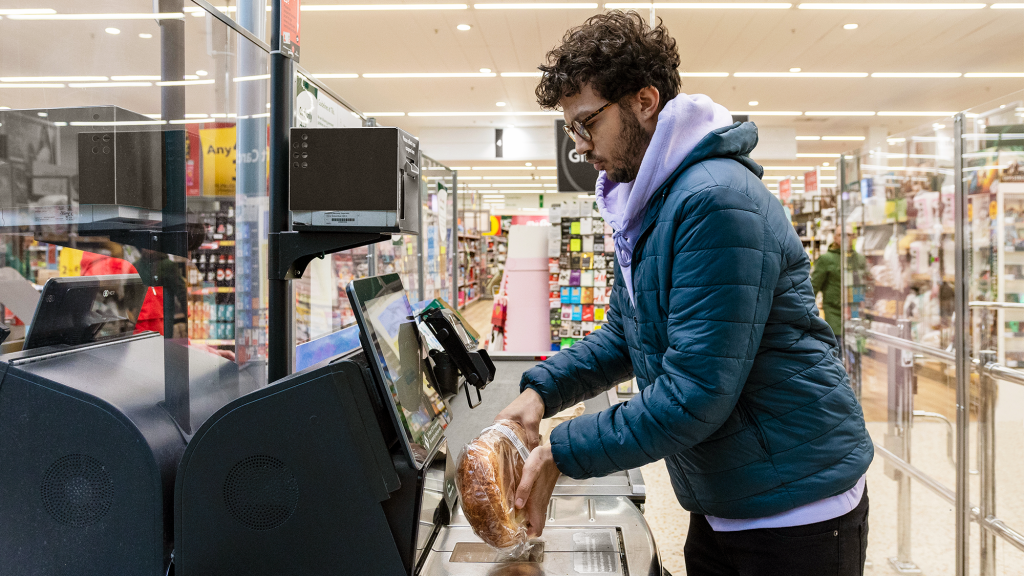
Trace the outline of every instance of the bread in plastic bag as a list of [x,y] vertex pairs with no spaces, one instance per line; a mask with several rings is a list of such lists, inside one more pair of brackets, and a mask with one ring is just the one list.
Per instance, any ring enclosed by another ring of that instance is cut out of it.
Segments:
[[524,441],[525,431],[519,423],[509,420],[501,420],[484,430],[471,442],[462,449],[457,464],[456,484],[461,497],[462,509],[475,534],[506,558],[520,557],[531,548],[527,533],[525,511],[514,508],[515,494],[520,482],[524,465],[529,453]]

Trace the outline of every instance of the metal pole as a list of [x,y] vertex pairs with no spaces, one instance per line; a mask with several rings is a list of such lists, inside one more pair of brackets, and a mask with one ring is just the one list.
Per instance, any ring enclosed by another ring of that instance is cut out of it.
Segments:
[[956,576],[969,576],[969,523],[970,519],[969,478],[969,388],[972,362],[968,346],[969,324],[968,291],[969,287],[968,262],[971,247],[969,238],[970,224],[967,220],[968,200],[964,185],[962,159],[963,149],[963,128],[964,116],[961,112],[954,118],[954,171],[955,201],[955,297],[954,348],[956,359],[956,421],[957,429],[956,446],[957,458],[956,481],[956,533],[955,570]]
[[[980,402],[978,424],[978,452],[980,476],[980,519],[994,517],[996,513],[995,484],[995,412],[997,383],[988,368],[997,362],[997,352],[990,350],[984,350],[979,353],[981,366],[980,375]],[[996,572],[996,536],[992,531],[982,530],[980,534],[980,548],[979,559],[981,576],[994,576]]]
[[458,198],[457,171],[452,170],[452,216],[453,220],[452,225],[452,235],[451,244],[449,252],[452,258],[452,298],[451,303],[454,308],[458,309],[459,278],[458,274],[460,259],[458,224]]
[[[290,95],[292,79],[290,61],[281,51],[281,9],[280,0],[274,0],[272,7],[270,70],[271,78],[269,140],[270,164],[269,176],[270,190],[268,233],[275,234],[289,231],[288,204],[288,144],[291,115]],[[289,360],[292,329],[288,312],[293,304],[289,298],[289,281],[281,279],[269,279],[268,284],[269,291],[268,308],[268,381],[273,382],[289,374],[291,365]]]
[[[911,462],[911,429],[913,421],[913,352],[889,346],[888,353],[889,399],[888,433],[885,438],[886,447],[907,462]],[[888,559],[891,565],[899,574],[916,574],[922,571],[911,559],[912,512],[911,476],[892,467],[887,462],[886,473],[897,482],[897,555]],[[900,338],[909,339],[911,335],[911,323],[907,318],[899,318],[895,324]]]

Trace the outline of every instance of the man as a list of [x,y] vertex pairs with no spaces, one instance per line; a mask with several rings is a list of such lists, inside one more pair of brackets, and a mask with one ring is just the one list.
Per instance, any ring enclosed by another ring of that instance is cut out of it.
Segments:
[[[820,256],[814,265],[811,281],[814,294],[822,293],[822,300],[825,319],[838,339],[842,334],[841,297],[842,282],[840,254],[841,238],[841,230],[837,228],[834,234],[833,240],[826,253]],[[855,251],[847,251],[848,261],[851,271],[864,273],[865,265],[863,256]]]
[[830,328],[818,316],[810,281],[809,261],[782,207],[761,182],[762,168],[747,157],[758,139],[752,123],[733,123],[728,111],[705,96],[680,94],[679,58],[675,42],[661,24],[652,30],[637,13],[611,11],[567,32],[561,45],[549,52],[536,93],[543,108],[561,108],[577,149],[600,171],[596,194],[601,213],[614,229],[616,269],[608,320],[602,329],[523,374],[520,396],[498,416],[521,421],[536,446],[540,419],[636,375],[642,391],[632,399],[600,413],[583,416],[553,429],[550,445],[535,447],[525,466],[515,505],[526,510],[530,535],[542,534],[548,500],[561,472],[576,479],[599,476],[665,459],[679,503],[692,514],[684,553],[688,575],[863,574],[868,504],[863,478],[874,452]]

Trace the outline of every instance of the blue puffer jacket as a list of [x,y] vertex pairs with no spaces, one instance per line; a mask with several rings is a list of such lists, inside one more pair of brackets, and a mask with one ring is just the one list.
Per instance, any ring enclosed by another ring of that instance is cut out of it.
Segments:
[[636,375],[641,391],[635,398],[597,414],[583,416],[557,427],[550,437],[558,470],[576,479],[599,476],[665,459],[679,503],[688,511],[733,519],[766,517],[849,490],[867,470],[874,450],[829,325],[818,316],[810,280],[809,260],[782,207],[761,182],[762,168],[747,157],[758,141],[753,123],[738,123],[708,134],[653,197],[631,261],[637,308],[633,308],[617,267],[608,318],[603,328],[524,374],[521,387],[535,389],[544,399],[547,416]]

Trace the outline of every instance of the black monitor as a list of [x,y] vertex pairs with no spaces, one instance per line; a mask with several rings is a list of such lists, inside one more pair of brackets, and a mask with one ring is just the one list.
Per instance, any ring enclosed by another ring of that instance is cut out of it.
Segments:
[[26,334],[24,350],[62,344],[77,345],[107,340],[119,336],[133,333],[147,288],[137,275],[112,275],[51,278],[44,286],[40,300]]
[[349,284],[347,291],[358,322],[368,345],[366,351],[376,380],[390,403],[390,413],[404,449],[414,468],[421,468],[429,462],[442,443],[445,429],[452,419],[448,406],[431,384],[426,358],[419,341],[419,332],[412,308],[399,276],[395,274],[356,280]]

